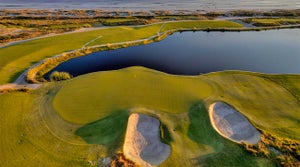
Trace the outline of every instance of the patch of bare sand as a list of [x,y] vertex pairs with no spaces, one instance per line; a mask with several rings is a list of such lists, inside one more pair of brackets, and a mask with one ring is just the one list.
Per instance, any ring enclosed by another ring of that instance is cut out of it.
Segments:
[[244,142],[250,144],[257,144],[260,140],[261,135],[259,131],[247,120],[247,118],[227,104],[222,102],[217,102],[210,105],[209,110],[209,114],[211,122],[213,126],[219,134],[220,134],[226,138],[238,143]]
[[129,116],[124,144],[123,148],[123,152],[126,158],[131,160],[137,164],[144,167],[149,167],[153,165],[158,165],[162,163],[170,155],[171,149],[169,145],[165,144],[160,141],[159,132],[159,128],[160,124],[159,120],[153,117],[141,114],[134,113]]

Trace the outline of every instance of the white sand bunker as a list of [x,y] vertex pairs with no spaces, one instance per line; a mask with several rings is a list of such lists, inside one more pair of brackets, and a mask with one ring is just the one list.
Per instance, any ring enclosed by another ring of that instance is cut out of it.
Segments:
[[129,118],[127,128],[124,145],[123,148],[123,152],[126,158],[132,160],[138,165],[148,167],[148,166],[157,165],[161,164],[169,156],[171,151],[170,146],[165,144],[160,141],[159,132],[159,128],[160,124],[159,120],[153,117],[147,116],[142,114],[132,113]]
[[239,143],[244,142],[250,144],[256,144],[260,141],[260,137],[261,135],[259,131],[241,114],[225,103],[221,102],[216,102],[209,107],[209,114],[211,122],[213,126],[217,131],[220,134],[226,138]]

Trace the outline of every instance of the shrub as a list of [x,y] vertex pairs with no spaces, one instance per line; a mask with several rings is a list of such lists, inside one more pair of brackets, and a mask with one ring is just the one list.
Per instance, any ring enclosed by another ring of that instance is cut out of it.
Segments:
[[255,145],[247,144],[243,143],[244,148],[249,152],[257,156],[262,156],[267,157],[276,161],[278,165],[285,166],[289,166],[293,167],[295,166],[299,166],[300,161],[300,143],[297,141],[292,140],[288,139],[284,139],[277,136],[274,136],[265,132],[264,131],[261,137],[261,141],[257,144]]
[[52,73],[51,72],[50,79],[52,81],[59,81],[66,80],[72,78],[72,77],[69,73],[65,72],[61,72],[55,71]]

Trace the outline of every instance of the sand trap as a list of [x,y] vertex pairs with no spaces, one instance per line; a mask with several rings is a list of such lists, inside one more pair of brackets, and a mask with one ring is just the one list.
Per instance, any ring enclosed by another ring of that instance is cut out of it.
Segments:
[[220,134],[226,138],[239,143],[243,142],[251,144],[256,144],[260,141],[260,137],[261,135],[259,131],[241,114],[225,103],[221,102],[216,102],[209,107],[209,114],[211,122],[213,126],[217,131]]
[[141,114],[133,113],[129,117],[123,149],[123,152],[126,158],[132,160],[137,164],[144,167],[161,164],[169,156],[171,151],[170,146],[165,144],[160,141],[159,132],[159,128],[160,124],[159,120],[153,117],[148,116]]

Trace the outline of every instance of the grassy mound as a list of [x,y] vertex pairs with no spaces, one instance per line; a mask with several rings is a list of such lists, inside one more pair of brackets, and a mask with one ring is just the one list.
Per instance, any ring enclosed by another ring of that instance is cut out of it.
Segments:
[[212,92],[212,88],[205,82],[196,77],[185,77],[169,75],[155,71],[139,67],[134,67],[116,71],[93,73],[67,81],[56,95],[53,101],[53,107],[58,112],[61,117],[70,122],[83,124],[91,122],[103,117],[107,116],[107,113],[139,106],[168,113],[182,113],[188,111],[190,105],[196,101],[201,100],[209,96]]

